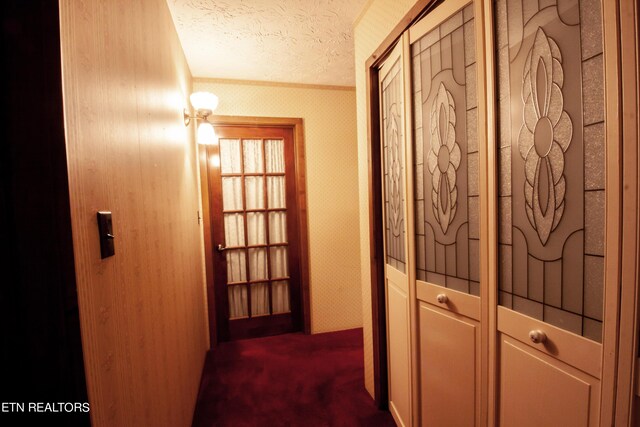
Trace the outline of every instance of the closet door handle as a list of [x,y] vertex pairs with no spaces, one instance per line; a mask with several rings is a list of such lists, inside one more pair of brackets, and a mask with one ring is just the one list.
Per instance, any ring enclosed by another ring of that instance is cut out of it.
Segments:
[[546,335],[543,331],[539,330],[533,330],[529,332],[529,337],[532,342],[536,344],[543,343],[546,341],[547,337]]
[[445,304],[449,301],[449,300],[446,294],[438,294],[436,298],[438,302],[438,303]]
[[221,253],[229,249],[226,249],[228,248],[222,246],[222,244],[218,244],[217,247],[217,251]]

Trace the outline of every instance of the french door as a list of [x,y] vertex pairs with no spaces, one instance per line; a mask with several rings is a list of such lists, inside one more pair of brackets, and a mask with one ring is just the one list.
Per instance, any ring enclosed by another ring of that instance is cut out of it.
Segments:
[[221,341],[263,336],[302,330],[300,267],[299,257],[300,235],[296,192],[293,132],[291,128],[271,127],[216,126],[219,144],[207,146],[207,159],[210,195],[211,230],[215,281],[215,304],[218,335]]

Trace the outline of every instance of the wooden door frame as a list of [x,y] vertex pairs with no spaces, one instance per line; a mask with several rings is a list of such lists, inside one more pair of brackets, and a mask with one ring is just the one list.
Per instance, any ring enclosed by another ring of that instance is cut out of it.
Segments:
[[621,37],[611,42],[618,47],[620,56],[619,65],[620,91],[619,108],[622,113],[620,129],[622,141],[621,166],[622,191],[621,195],[620,216],[622,225],[620,270],[620,295],[617,367],[617,376],[615,386],[615,411],[611,416],[615,425],[636,425],[640,418],[640,407],[634,405],[636,393],[640,394],[640,356],[639,352],[640,318],[640,290],[638,282],[639,261],[640,257],[639,236],[640,220],[639,195],[639,152],[638,141],[640,134],[640,70],[639,47],[640,4],[633,0],[621,0],[617,10],[608,5],[608,16],[618,14],[617,29]]
[[[308,236],[306,182],[306,168],[304,139],[303,118],[281,118],[214,115],[208,117],[207,121],[214,126],[227,126],[276,127],[292,129],[293,138],[295,165],[296,196],[297,200],[299,236],[300,242],[298,255],[300,262],[300,288],[303,332],[309,335],[311,331],[310,320],[309,254],[308,245]],[[213,257],[214,244],[212,239],[211,212],[209,196],[210,192],[206,147],[198,146],[201,191],[205,266],[209,326],[210,348],[215,347],[219,341],[217,332],[215,288],[215,277]]]

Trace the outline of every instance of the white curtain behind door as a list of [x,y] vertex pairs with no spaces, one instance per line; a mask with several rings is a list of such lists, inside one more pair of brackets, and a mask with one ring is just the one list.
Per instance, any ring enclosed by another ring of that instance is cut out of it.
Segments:
[[[281,175],[285,173],[284,144],[283,140],[264,140],[264,148],[262,140],[241,140],[222,139],[220,143],[222,173],[244,173],[243,177],[223,177],[223,207],[225,211],[245,211],[245,213],[224,213],[225,245],[229,248],[249,248],[226,251],[228,283],[253,282],[246,285],[233,285],[228,288],[230,318],[265,315],[290,311],[289,296],[286,195],[285,176]],[[283,209],[274,211],[265,209]]]

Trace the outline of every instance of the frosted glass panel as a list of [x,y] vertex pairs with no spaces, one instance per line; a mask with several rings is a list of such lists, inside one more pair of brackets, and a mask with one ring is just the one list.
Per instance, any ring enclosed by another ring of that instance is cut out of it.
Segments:
[[276,212],[269,212],[269,237],[270,243],[287,243],[287,213],[282,211]]
[[499,286],[502,305],[601,343],[603,315],[605,199],[604,85],[601,4],[600,0],[548,0],[544,2],[517,0],[496,0],[496,27],[497,79],[499,106],[498,122],[499,160]]
[[270,247],[271,279],[278,278],[283,278],[288,277],[289,273],[288,268],[288,257],[287,259],[288,248],[285,246],[281,247]]
[[267,176],[268,192],[268,205],[270,209],[285,208],[286,206],[285,178],[283,176]]
[[243,140],[244,171],[246,173],[262,173],[264,169],[263,166],[263,161],[262,140]]
[[469,5],[463,11],[459,11],[412,45],[413,88],[414,104],[414,138],[415,160],[414,191],[416,226],[416,279],[479,296],[479,257],[477,253],[479,246],[479,159],[477,137],[477,120],[475,62],[475,36],[473,6]]
[[288,281],[276,281],[272,283],[272,301],[273,313],[283,313],[290,312],[289,291],[289,285]]
[[225,252],[226,256],[227,266],[227,283],[246,282],[246,255],[244,250],[230,250]]
[[228,288],[229,308],[229,316],[231,319],[235,318],[248,317],[248,313],[247,296],[246,286],[232,286]]
[[266,169],[267,173],[285,173],[284,148],[284,140],[265,140],[266,164]]
[[264,209],[264,196],[263,177],[259,176],[250,176],[245,178],[246,206],[246,210],[257,209]]
[[242,214],[224,214],[225,242],[225,247],[236,247],[245,245],[244,232],[244,218]]
[[241,177],[222,177],[223,197],[223,209],[226,211],[243,210],[242,197]]
[[260,283],[258,284],[251,285],[251,312],[252,316],[269,315],[269,288],[267,283]]
[[240,140],[234,139],[220,139],[220,151],[221,171],[223,174],[230,173],[241,173]]
[[262,280],[268,279],[267,266],[267,252],[266,248],[252,248],[248,250],[249,256],[249,263],[250,279],[251,281]]
[[247,215],[247,225],[248,241],[248,245],[255,245],[266,244],[266,237],[265,214],[262,212],[248,212]]
[[402,66],[398,59],[382,82],[382,132],[384,172],[384,197],[386,248],[386,260],[388,264],[405,273],[405,237],[404,214],[404,186],[403,182],[404,168],[403,141],[404,137],[403,126],[403,90],[401,77],[402,73]]

